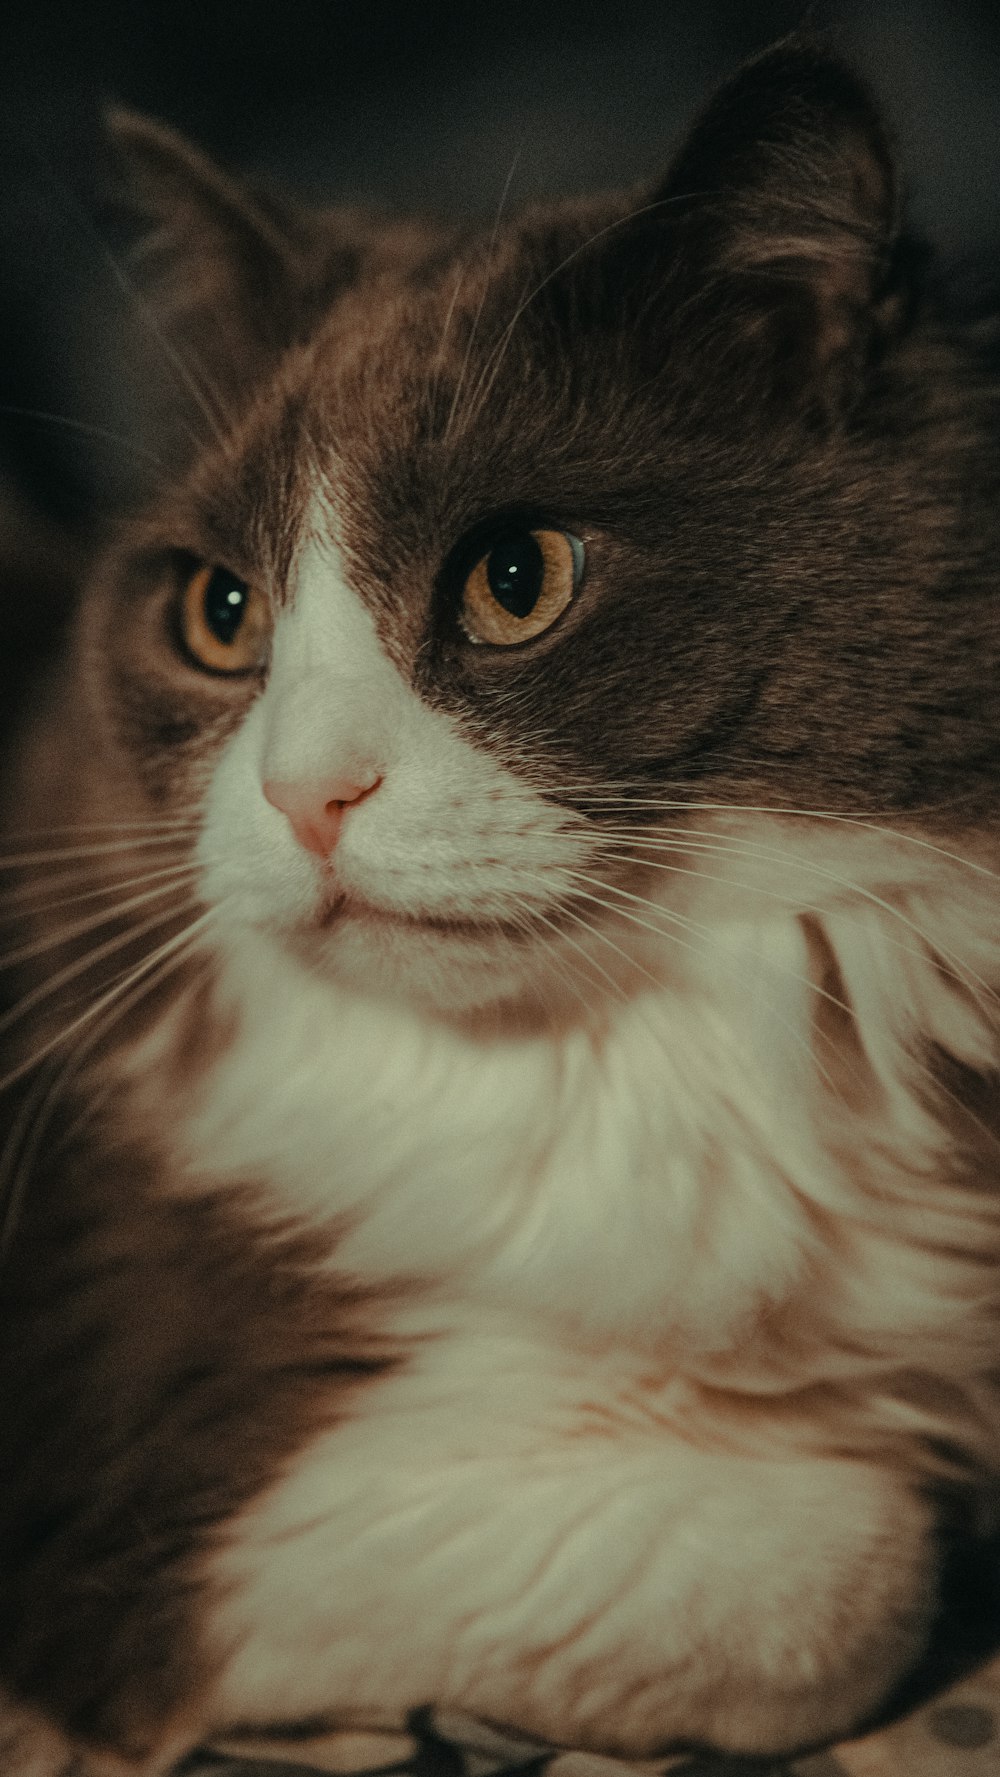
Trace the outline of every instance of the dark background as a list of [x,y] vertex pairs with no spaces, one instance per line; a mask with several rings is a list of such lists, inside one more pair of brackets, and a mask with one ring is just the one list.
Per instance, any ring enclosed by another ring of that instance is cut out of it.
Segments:
[[[459,214],[493,215],[509,178],[507,204],[659,174],[673,142],[714,83],[748,55],[803,22],[827,30],[879,92],[898,139],[916,219],[950,259],[991,265],[1000,259],[1000,5],[979,0],[897,0],[820,5],[730,0],[491,0],[172,0],[0,0],[0,477],[66,518],[85,511],[115,450],[109,441],[82,452],[74,425],[128,429],[114,365],[114,325],[124,297],[90,224],[97,119],[102,103],[115,98],[172,122],[229,164],[284,181],[304,194]],[[61,418],[28,417],[14,407]]]

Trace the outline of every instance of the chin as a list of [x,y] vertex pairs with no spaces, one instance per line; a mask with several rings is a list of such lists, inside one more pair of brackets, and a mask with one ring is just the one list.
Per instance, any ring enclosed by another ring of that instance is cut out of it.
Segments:
[[501,933],[468,930],[382,915],[378,911],[343,909],[326,927],[292,934],[292,948],[310,969],[361,994],[402,1001],[418,1009],[460,1018],[535,997],[531,983],[537,972],[533,945],[519,946]]

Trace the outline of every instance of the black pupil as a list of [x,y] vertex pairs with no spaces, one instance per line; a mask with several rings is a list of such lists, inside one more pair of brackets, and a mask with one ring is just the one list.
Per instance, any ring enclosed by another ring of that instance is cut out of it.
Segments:
[[500,539],[491,549],[487,559],[487,579],[493,598],[513,617],[523,619],[531,614],[542,592],[545,574],[545,564],[541,547],[531,532],[514,532]]
[[226,570],[216,569],[209,580],[204,597],[204,615],[209,628],[218,641],[226,645],[233,644],[245,616],[248,592],[246,585]]

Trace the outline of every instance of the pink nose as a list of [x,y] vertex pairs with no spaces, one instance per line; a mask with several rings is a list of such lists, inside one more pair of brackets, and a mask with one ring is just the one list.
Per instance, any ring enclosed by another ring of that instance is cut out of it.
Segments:
[[381,778],[375,777],[365,784],[338,778],[313,781],[284,782],[268,779],[262,785],[264,797],[287,818],[298,841],[307,850],[324,859],[331,855],[337,843],[345,811],[363,800],[377,788]]

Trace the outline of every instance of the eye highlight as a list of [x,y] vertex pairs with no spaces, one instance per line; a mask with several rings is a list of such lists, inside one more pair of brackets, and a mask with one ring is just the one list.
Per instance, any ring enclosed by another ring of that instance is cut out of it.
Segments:
[[244,674],[258,670],[266,657],[271,627],[269,603],[258,589],[240,579],[225,568],[202,563],[188,578],[183,589],[180,610],[180,625],[184,645],[197,664],[215,673]]
[[498,537],[472,568],[464,584],[461,614],[462,625],[471,642],[506,646],[530,639],[546,630],[569,605],[583,576],[584,544],[568,533],[557,529],[513,527]]

